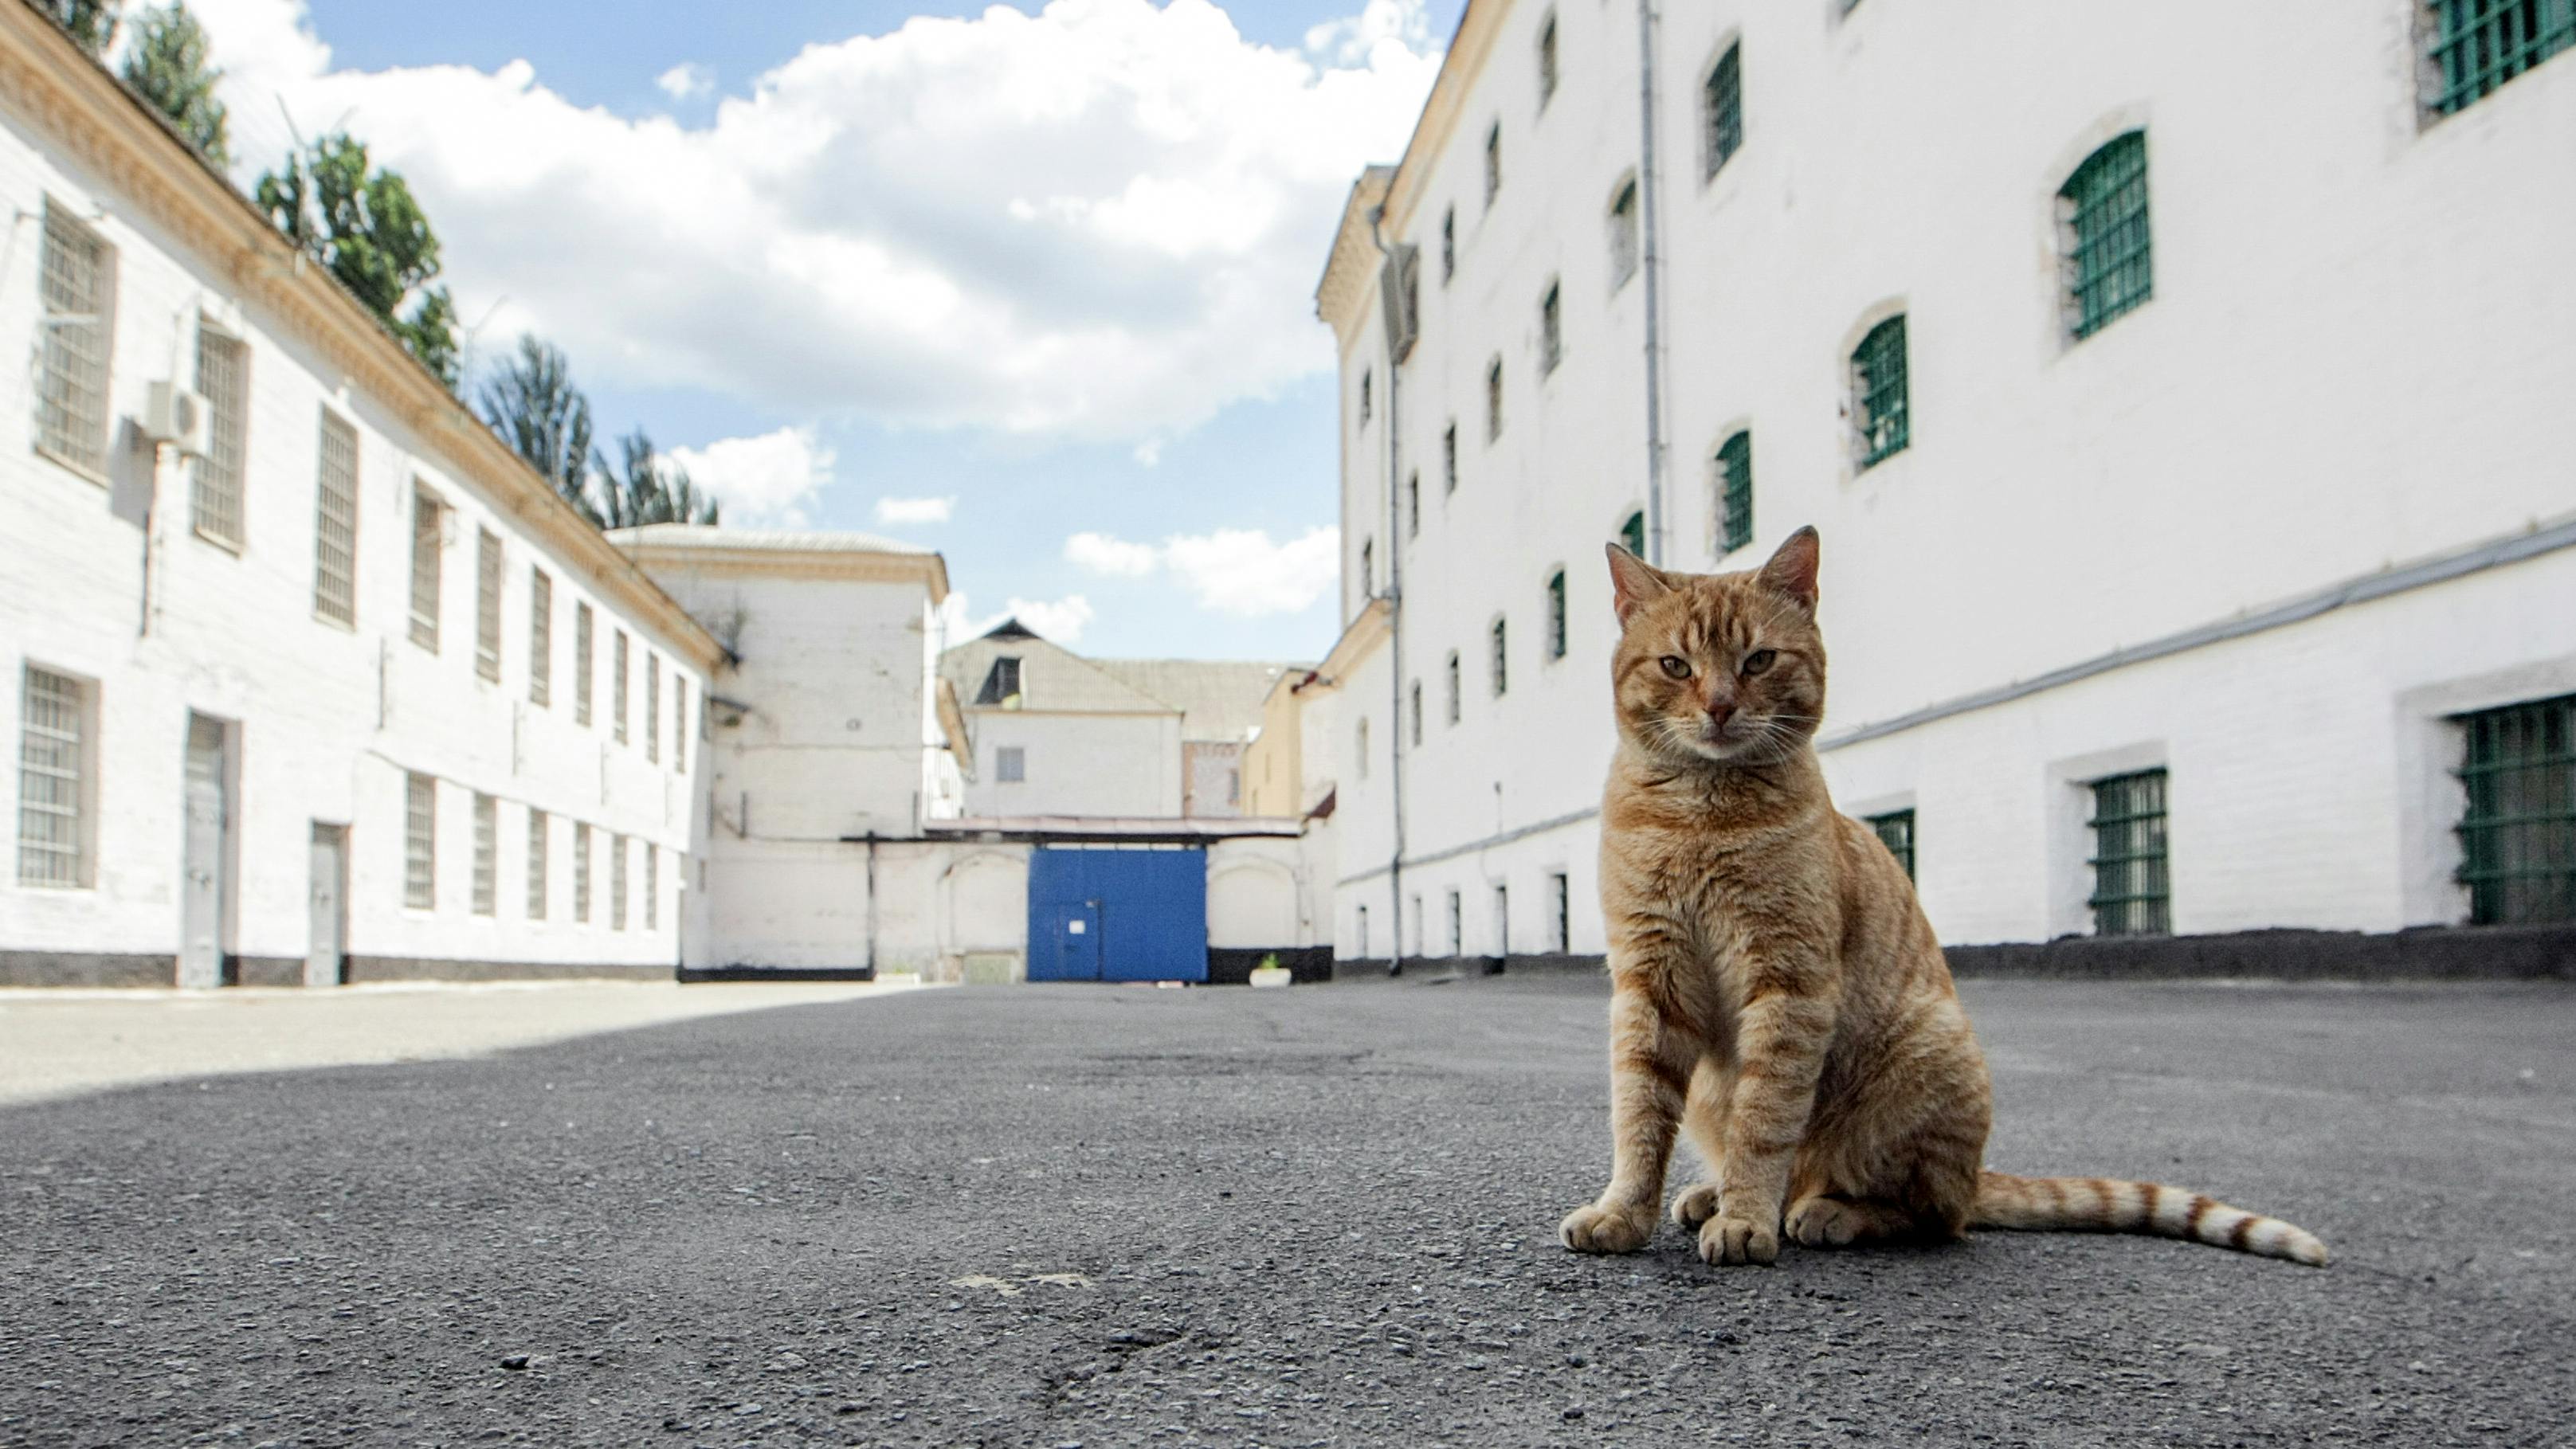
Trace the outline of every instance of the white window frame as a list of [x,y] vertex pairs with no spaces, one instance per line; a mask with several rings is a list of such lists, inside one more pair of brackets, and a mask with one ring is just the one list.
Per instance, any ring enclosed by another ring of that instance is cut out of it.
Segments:
[[358,484],[361,442],[357,427],[327,406],[319,408],[316,485],[314,610],[316,617],[354,630],[358,539]]
[[411,570],[408,631],[411,642],[433,654],[439,653],[445,512],[445,506],[426,486],[414,483],[411,540]]
[[208,454],[193,460],[191,471],[191,523],[196,535],[227,549],[239,553],[245,540],[244,491],[251,357],[247,343],[201,315],[199,320],[195,388],[209,403],[210,420]]
[[110,396],[118,272],[116,249],[94,228],[49,196],[44,204],[38,278],[42,310],[35,371],[34,447],[38,452],[102,483],[113,417]]
[[575,601],[575,725],[586,728],[592,726],[595,676],[595,629],[593,608],[587,601]]
[[498,837],[497,814],[498,800],[490,795],[477,792],[473,796],[473,830],[474,850],[472,866],[471,910],[476,916],[497,917]]
[[500,682],[502,670],[502,600],[504,565],[503,546],[500,536],[488,527],[478,527],[477,550],[477,593],[476,668],[479,676],[488,682]]
[[548,915],[549,857],[549,815],[543,810],[530,806],[528,810],[526,916],[531,921],[544,921]]
[[406,773],[403,903],[408,910],[433,911],[436,907],[436,817],[437,793],[435,777],[419,772]]
[[532,564],[530,570],[529,701],[540,708],[551,707],[551,636],[552,580],[543,568]]
[[22,668],[17,884],[27,888],[81,890],[94,887],[97,819],[97,681],[28,661]]

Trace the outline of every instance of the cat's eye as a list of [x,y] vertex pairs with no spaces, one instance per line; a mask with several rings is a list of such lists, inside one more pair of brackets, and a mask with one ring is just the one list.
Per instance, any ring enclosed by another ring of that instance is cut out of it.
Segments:
[[1742,674],[1748,677],[1759,675],[1769,668],[1776,658],[1775,650],[1764,649],[1752,652],[1744,659],[1741,669]]
[[1677,680],[1689,678],[1692,670],[1688,662],[1677,656],[1666,655],[1659,660],[1661,667],[1668,677]]

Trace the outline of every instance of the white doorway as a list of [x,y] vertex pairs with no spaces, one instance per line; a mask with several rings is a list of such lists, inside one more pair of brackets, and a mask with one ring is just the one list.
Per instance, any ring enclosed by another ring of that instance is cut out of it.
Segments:
[[347,848],[347,826],[315,821],[312,825],[310,857],[310,921],[304,983],[307,987],[334,986],[345,981]]
[[177,985],[183,988],[211,988],[224,984],[232,898],[229,840],[234,732],[228,722],[190,713],[185,753],[181,945],[177,965]]

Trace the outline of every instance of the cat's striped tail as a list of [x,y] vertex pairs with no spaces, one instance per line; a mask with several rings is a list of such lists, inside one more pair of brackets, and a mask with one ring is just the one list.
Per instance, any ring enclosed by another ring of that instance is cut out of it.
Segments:
[[2166,1185],[2113,1179],[2061,1177],[2033,1178],[1983,1171],[1972,1225],[2015,1230],[2125,1232],[2179,1238],[2323,1267],[2328,1261],[2328,1250],[2316,1236],[2288,1222],[2244,1211],[2201,1195]]

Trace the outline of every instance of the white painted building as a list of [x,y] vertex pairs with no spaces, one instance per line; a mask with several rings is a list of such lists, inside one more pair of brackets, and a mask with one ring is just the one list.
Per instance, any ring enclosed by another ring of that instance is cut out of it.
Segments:
[[[18,983],[316,982],[429,975],[671,973],[701,828],[697,719],[719,644],[568,508],[375,322],[150,113],[28,6],[0,5],[0,202],[13,212],[0,269],[0,458],[12,525],[0,582],[0,726],[18,763],[0,787],[15,846],[0,888],[0,980]],[[170,413],[170,390],[203,398],[201,427]]]
[[[1340,345],[1345,619],[1400,590],[1398,625],[1343,681],[1337,931],[1343,956],[1385,958],[1399,908],[1405,954],[1599,953],[1594,814],[1612,737],[1606,665],[1615,630],[1600,542],[1627,533],[1659,563],[1690,571],[1751,566],[1801,523],[1820,527],[1832,691],[1819,745],[1840,803],[1907,845],[1933,923],[1951,943],[2038,941],[2068,933],[2309,927],[2353,931],[2576,916],[2576,807],[2564,762],[2576,704],[2576,476],[2559,437],[2566,338],[2576,334],[2576,186],[2561,185],[2576,154],[2576,34],[2453,33],[2473,7],[2319,0],[2270,5],[2023,3],[1966,15],[1888,0],[1721,0],[1668,6],[1642,48],[1638,6],[1472,0],[1407,152],[1357,183],[1317,297]],[[1411,259],[1410,350],[1392,349],[1378,240]]]

